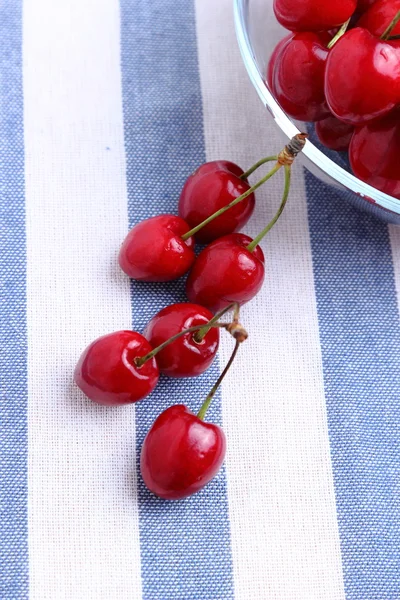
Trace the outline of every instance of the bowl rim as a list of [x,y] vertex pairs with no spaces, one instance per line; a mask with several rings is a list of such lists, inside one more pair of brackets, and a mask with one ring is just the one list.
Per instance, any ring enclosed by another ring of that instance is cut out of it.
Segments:
[[[271,114],[277,124],[286,136],[290,138],[301,132],[282,109],[269,90],[259,69],[248,33],[247,22],[247,8],[249,0],[234,0],[234,18],[236,35],[243,61],[251,81],[262,101]],[[372,200],[374,204],[392,212],[400,215],[400,200],[382,192],[359,179],[338,165],[317,148],[311,141],[307,140],[303,153],[316,168],[320,169],[329,177],[342,186],[364,198],[369,204]]]

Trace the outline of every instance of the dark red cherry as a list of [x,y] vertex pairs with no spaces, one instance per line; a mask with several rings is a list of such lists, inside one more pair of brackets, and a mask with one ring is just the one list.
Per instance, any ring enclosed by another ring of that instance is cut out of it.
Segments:
[[151,393],[158,382],[159,372],[155,359],[151,359],[144,363],[140,368],[135,365],[135,358],[142,357],[153,350],[148,341],[140,334],[134,331],[124,330],[102,336],[90,344],[83,352],[76,366],[74,374],[75,382],[88,398],[100,404],[114,406],[136,402]]
[[[170,344],[156,354],[156,361],[161,372],[171,377],[187,377],[200,375],[211,365],[217,352],[219,343],[219,330],[212,327],[200,342],[196,342],[194,333],[187,333]],[[213,314],[207,309],[197,304],[185,303],[177,303],[163,309],[153,317],[146,327],[144,335],[154,349],[181,331],[197,325],[205,324],[213,318]]]
[[175,405],[164,411],[156,420],[149,431],[144,441],[141,453],[140,467],[143,480],[148,489],[156,495],[162,498],[172,500],[180,499],[191,495],[199,491],[213,479],[219,470],[224,459],[226,448],[225,436],[221,428],[214,424],[204,422],[183,405]]
[[139,223],[131,229],[124,241],[119,254],[119,263],[122,270],[130,277],[136,280],[151,282],[169,281],[179,278],[188,271],[195,259],[193,237],[185,241],[180,237],[191,229],[181,217],[166,214],[150,218]]
[[396,111],[378,121],[371,122],[356,130],[353,136],[349,151],[350,162],[354,174],[367,183],[388,194],[400,199],[400,170],[399,166],[400,146],[400,112]]
[[329,54],[326,68],[325,85],[326,99],[333,114],[339,119],[356,126],[383,116],[393,109],[400,100],[400,52],[394,46],[375,37],[367,30],[358,27],[347,32],[333,47]]
[[[400,0],[377,0],[362,16],[359,20],[357,25],[366,29],[379,38],[383,34],[400,9]],[[398,22],[392,30],[390,35],[400,35],[400,22]]]
[[328,148],[337,151],[344,151],[348,149],[354,131],[354,127],[337,119],[337,118],[332,115],[318,122],[315,125],[315,130],[318,137],[322,144],[323,144]]
[[276,98],[286,113],[297,120],[308,121],[316,121],[324,118],[330,114],[324,95],[324,80],[326,63],[329,51],[326,46],[328,40],[325,33],[320,34],[309,32],[295,34],[283,47],[277,57],[274,68],[272,89]]
[[[179,214],[192,228],[198,225],[210,216],[250,189],[248,182],[239,178],[243,173],[242,169],[237,165],[228,161],[220,160],[207,163],[199,167],[187,180],[183,188],[179,201]],[[202,243],[207,243],[241,228],[249,219],[254,209],[255,203],[255,195],[251,195],[201,229],[196,235],[196,239]]]
[[377,0],[358,0],[357,5],[357,12],[361,12],[360,13],[364,12],[370,8]]
[[328,30],[341,25],[349,19],[355,11],[357,3],[356,0],[337,0],[333,2],[330,0],[274,0],[274,11],[277,19],[282,26],[292,31],[315,31]]
[[195,262],[187,280],[186,290],[189,300],[207,307],[214,312],[224,308],[234,301],[242,304],[252,299],[261,288],[265,273],[263,252],[258,245],[252,253],[245,248],[251,243],[252,239],[246,235],[238,233],[225,236],[213,242],[201,252]]
[[289,34],[279,41],[274,50],[272,54],[268,63],[267,69],[267,73],[266,80],[269,88],[273,93],[273,74],[276,62],[278,58],[281,51],[285,46],[292,38],[294,34]]

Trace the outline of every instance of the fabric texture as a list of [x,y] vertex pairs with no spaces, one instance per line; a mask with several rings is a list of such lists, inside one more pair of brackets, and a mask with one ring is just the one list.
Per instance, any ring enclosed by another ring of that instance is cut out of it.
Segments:
[[[176,212],[178,195],[187,176],[206,160],[229,159],[245,168],[282,147],[280,134],[250,84],[236,44],[231,0],[63,0],[4,0],[0,7],[0,290],[1,403],[0,408],[0,600],[400,600],[399,404],[400,400],[400,231],[356,210],[333,190],[295,164],[289,203],[281,220],[262,243],[266,259],[266,282],[257,297],[242,309],[242,321],[250,335],[214,401],[207,418],[223,426],[228,442],[226,461],[216,479],[199,494],[176,503],[159,500],[146,490],[137,467],[144,437],[156,416],[171,404],[183,403],[196,412],[228,359],[233,341],[224,336],[215,364],[197,380],[161,380],[152,396],[137,405],[114,409],[91,404],[72,383],[72,371],[81,351],[98,336],[121,329],[141,329],[161,307],[185,299],[183,280],[167,284],[133,284],[119,269],[116,255],[129,228],[139,220],[161,213]],[[244,232],[254,237],[275,212],[283,188],[280,174],[257,192],[257,207]],[[269,51],[276,41],[276,30],[260,20]],[[266,0],[254,0],[262,15]]]

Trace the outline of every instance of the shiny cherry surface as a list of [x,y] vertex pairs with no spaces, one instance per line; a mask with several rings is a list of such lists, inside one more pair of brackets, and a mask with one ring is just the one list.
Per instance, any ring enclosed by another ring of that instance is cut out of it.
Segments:
[[400,112],[396,111],[382,119],[366,125],[358,129],[353,136],[349,151],[349,156],[352,169],[355,175],[367,183],[388,194],[400,199]]
[[[248,182],[239,178],[244,172],[239,166],[231,162],[223,160],[218,160],[206,163],[198,168],[186,181],[179,199],[179,214],[192,228],[198,225],[210,216],[250,189]],[[255,195],[251,195],[201,229],[195,236],[200,243],[207,243],[241,228],[249,219],[254,209],[255,203]]]
[[356,8],[357,0],[274,0],[274,11],[277,19],[282,26],[292,31],[315,31],[328,30],[334,27],[341,25],[351,17]]
[[121,268],[129,277],[140,281],[155,282],[170,281],[178,278],[187,272],[195,259],[193,238],[183,241],[181,236],[190,230],[188,224],[180,217],[173,215],[160,215],[140,222],[131,229],[124,241],[119,254],[119,263]]
[[326,44],[329,39],[325,33],[320,34],[309,32],[304,32],[293,35],[281,49],[275,61],[272,82],[272,89],[276,98],[286,113],[298,120],[317,121],[330,115],[324,94],[324,84],[325,68],[328,55]]
[[215,312],[227,306],[232,302],[236,301],[242,304],[252,299],[261,288],[265,273],[263,252],[259,246],[251,253],[245,247],[253,241],[249,236],[238,233],[225,236],[213,242],[201,252],[195,262],[187,280],[186,289],[187,295],[190,301],[203,305]]
[[[161,372],[171,377],[187,377],[200,375],[211,365],[217,352],[219,343],[219,328],[211,328],[199,344],[195,341],[194,333],[185,334],[156,354],[156,361]],[[147,339],[152,347],[155,348],[181,331],[197,325],[205,324],[213,318],[213,314],[207,309],[197,304],[185,303],[177,303],[163,309],[153,317],[146,327],[143,334]]]
[[159,370],[155,360],[151,359],[138,369],[134,362],[135,358],[145,356],[152,348],[147,340],[139,333],[127,330],[123,330],[102,336],[90,344],[83,352],[76,366],[74,374],[75,382],[88,398],[100,404],[114,406],[136,402],[151,393],[157,384],[159,376]]
[[172,500],[180,499],[191,495],[197,492],[213,479],[219,470],[224,459],[226,448],[225,436],[221,428],[216,425],[202,421],[184,405],[175,405],[164,411],[155,421],[145,439],[142,447],[140,465],[142,477],[148,489],[156,495],[162,498]]
[[394,46],[375,37],[367,30],[358,27],[347,32],[334,46],[329,54],[326,67],[325,88],[326,97],[331,110],[336,117],[350,124],[359,125],[385,115],[396,106],[400,99],[400,52]]
[[328,148],[337,151],[344,151],[348,149],[354,130],[353,126],[343,122],[332,115],[325,119],[318,121],[315,125],[315,131],[320,141]]
[[[358,26],[369,30],[373,34],[378,37],[382,35],[400,9],[400,0],[377,0],[362,16],[358,22]],[[391,36],[398,35],[400,34],[400,23],[399,21],[391,31]]]
[[267,69],[266,80],[270,91],[273,91],[273,75],[276,62],[280,54],[281,50],[285,47],[289,40],[291,40],[293,36],[292,32],[286,36],[277,43],[272,54],[268,63]]

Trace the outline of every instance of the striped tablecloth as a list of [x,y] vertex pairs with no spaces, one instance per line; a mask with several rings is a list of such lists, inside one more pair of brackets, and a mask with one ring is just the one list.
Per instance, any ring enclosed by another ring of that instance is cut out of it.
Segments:
[[[136,406],[114,409],[91,405],[72,384],[72,369],[82,349],[98,335],[124,328],[140,329],[159,308],[184,298],[183,283],[134,285],[117,268],[116,255],[128,228],[142,218],[175,210],[183,181],[202,161],[226,157],[246,167],[281,147],[276,130],[249,83],[237,49],[230,0],[3,0],[0,6],[0,265],[1,299],[0,342],[1,388],[0,419],[0,600],[282,600],[400,600],[400,328],[399,324],[400,232],[348,206],[336,193],[296,166],[289,205],[283,219],[263,243],[268,273],[263,290],[243,311],[242,320],[251,334],[209,415],[223,425],[229,443],[225,465],[216,480],[199,494],[182,502],[164,502],[148,494],[137,473],[137,455],[146,432],[157,414],[172,403],[184,402],[195,411],[230,354],[231,342],[224,339],[217,363],[198,380],[162,380],[152,397]],[[254,236],[277,209],[282,182],[278,176],[259,192],[257,210],[245,231]]]

